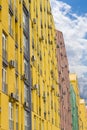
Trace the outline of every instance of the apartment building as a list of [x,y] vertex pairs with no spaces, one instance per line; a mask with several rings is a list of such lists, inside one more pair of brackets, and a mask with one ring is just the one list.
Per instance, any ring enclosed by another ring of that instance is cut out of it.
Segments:
[[77,115],[79,116],[77,117],[78,119],[79,130],[80,130],[80,105],[79,104],[80,100],[80,96],[78,82],[77,75],[74,73],[73,73],[69,75],[70,79],[70,82],[73,87],[74,93],[75,91],[76,99],[76,105],[78,113]]
[[0,48],[0,130],[26,130],[31,129],[31,95],[30,76],[30,36],[29,29],[30,31],[29,22],[30,18],[29,13],[29,2],[26,0],[27,1],[13,0],[0,0]]
[[0,130],[49,130],[47,129],[56,130],[60,130],[60,114],[59,97],[58,74],[57,69],[56,52],[56,35],[55,28],[52,14],[51,13],[51,9],[49,1],[41,0],[4,0],[0,0],[0,57]]
[[61,130],[71,130],[72,128],[72,116],[71,111],[70,96],[70,88],[69,73],[69,69],[67,56],[65,46],[62,32],[58,31],[56,31],[56,39],[57,55],[58,68],[59,84],[59,91],[60,95],[59,93],[60,99],[59,97],[60,101],[60,118]]
[[60,128],[60,115],[59,96],[58,76],[57,66],[56,53],[56,35],[53,17],[51,13],[51,9],[49,1],[43,0],[35,0],[31,2],[30,7],[30,28],[31,26],[30,35],[30,58],[31,73],[32,99],[32,129],[35,130],[49,130],[47,129],[55,130],[59,130]]

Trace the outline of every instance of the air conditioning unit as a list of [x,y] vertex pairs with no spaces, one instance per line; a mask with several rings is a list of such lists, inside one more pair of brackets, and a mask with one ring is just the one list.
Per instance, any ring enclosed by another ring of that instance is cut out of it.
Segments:
[[43,95],[43,99],[45,103],[46,101],[46,95],[44,91]]
[[9,65],[11,68],[15,68],[16,66],[16,62],[13,60],[12,59],[9,63]]
[[49,27],[47,28],[52,29],[52,26],[50,25],[47,26]]
[[36,20],[37,19],[33,18],[33,24],[36,24]]
[[29,103],[26,101],[25,100],[24,105],[25,109],[27,107],[28,108],[29,107]]
[[46,115],[46,111],[44,111],[44,115]]
[[48,111],[48,114],[50,114],[50,111]]
[[58,43],[56,47],[59,48],[59,47]]
[[55,88],[55,86],[53,84],[51,87],[51,90],[54,90]]
[[16,95],[13,93],[11,93],[10,96],[12,99],[16,99]]
[[54,38],[55,42],[56,40],[56,35]]
[[38,88],[38,84],[35,84],[32,89],[35,90],[39,89]]
[[44,40],[44,36],[43,35],[40,37],[40,41]]
[[59,97],[60,97],[59,93],[56,93],[56,96]]
[[2,6],[0,4],[0,10],[2,10]]
[[31,0],[29,0],[29,3],[31,3]]
[[33,54],[31,60],[34,61],[36,60],[36,58]]
[[26,74],[25,72],[22,76],[22,80],[25,80],[23,81],[28,80],[27,72]]

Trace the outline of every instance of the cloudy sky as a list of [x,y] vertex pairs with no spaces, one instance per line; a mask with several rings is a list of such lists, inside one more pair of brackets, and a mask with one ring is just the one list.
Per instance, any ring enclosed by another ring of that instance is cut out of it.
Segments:
[[69,63],[70,72],[72,73],[76,73],[78,77],[80,92],[81,97],[87,99],[87,6],[87,0],[81,1],[83,0],[50,0],[51,4],[52,11],[54,18],[56,29],[61,30],[63,33],[66,47]]

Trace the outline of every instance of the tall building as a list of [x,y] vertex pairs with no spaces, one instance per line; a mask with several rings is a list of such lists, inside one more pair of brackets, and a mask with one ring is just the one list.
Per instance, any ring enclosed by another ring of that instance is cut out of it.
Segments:
[[72,130],[79,130],[78,117],[78,112],[76,100],[76,94],[75,93],[72,85],[70,85],[70,95],[71,105],[72,119]]
[[43,0],[33,0],[30,5],[30,28],[31,26],[30,33],[30,57],[31,72],[32,100],[32,130],[49,130],[47,129],[56,130],[60,130],[60,122],[59,95],[58,76],[57,66],[56,53],[56,35],[53,17],[51,14],[51,9],[49,1]]
[[57,69],[56,52],[56,38],[55,33],[56,35],[55,28],[53,18],[51,14],[51,10],[49,1],[41,0],[4,0],[0,0],[0,130],[49,130],[47,129],[56,130],[60,130],[60,120],[59,97],[58,74]]
[[30,32],[29,22],[30,18],[29,9],[29,3],[27,0],[23,1],[19,0],[0,0],[0,130],[26,130],[31,129],[31,102],[30,73],[30,35],[29,30]]
[[56,31],[56,38],[57,46],[56,44],[57,48],[57,53],[58,69],[59,81],[59,85],[60,101],[60,118],[61,130],[71,130],[72,128],[72,118],[71,111],[70,96],[70,87],[69,74],[69,70],[67,56],[65,46],[62,32],[58,31]]
[[80,96],[78,82],[77,75],[73,73],[69,75],[70,79],[70,82],[73,87],[74,93],[75,91],[76,99],[76,105],[78,113],[77,116],[78,114],[78,120],[79,130],[80,130],[80,105],[79,107]]

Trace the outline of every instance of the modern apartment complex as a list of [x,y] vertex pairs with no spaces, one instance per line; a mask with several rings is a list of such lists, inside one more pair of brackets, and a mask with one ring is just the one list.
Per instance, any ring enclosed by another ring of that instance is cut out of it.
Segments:
[[[53,17],[51,13],[51,9],[49,0],[0,0],[0,130],[78,130],[78,126],[79,124],[79,130],[85,130],[87,129],[85,117],[85,104],[82,99],[80,102],[80,100],[77,77],[76,74],[70,74],[70,81],[69,78],[69,70],[67,57],[65,47],[63,36],[62,32],[55,30],[55,27]],[[77,124],[76,126],[75,120]]]
[[47,129],[56,130],[60,130],[60,114],[59,97],[58,74],[57,68],[56,51],[56,35],[53,17],[51,14],[51,10],[49,1],[41,0],[4,0],[0,0],[0,130],[49,130]]
[[35,0],[31,2],[30,7],[30,26],[31,30],[30,31],[30,55],[31,74],[32,98],[32,129],[35,130],[49,130],[47,129],[56,130],[60,130],[60,115],[59,98],[58,73],[57,69],[56,50],[56,35],[55,28],[54,24],[53,17],[51,14],[51,10],[49,1],[41,0]]
[[70,87],[69,74],[69,70],[67,56],[65,46],[62,32],[58,31],[56,31],[56,40],[57,46],[56,44],[57,48],[57,55],[58,67],[59,83],[60,100],[60,113],[61,117],[60,115],[61,125],[61,130],[71,130],[72,128],[72,118],[71,111],[70,96]]

